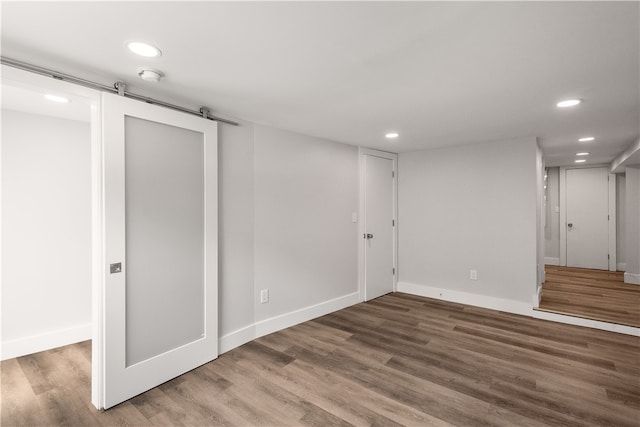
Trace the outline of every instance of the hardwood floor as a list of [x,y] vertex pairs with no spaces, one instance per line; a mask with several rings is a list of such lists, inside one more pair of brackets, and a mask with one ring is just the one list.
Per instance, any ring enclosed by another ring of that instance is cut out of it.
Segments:
[[608,271],[552,266],[546,265],[545,269],[546,275],[542,290],[542,297],[540,303],[540,310],[570,315],[631,326],[640,327],[640,285],[624,284],[622,272],[612,272]]
[[90,342],[86,342],[2,362],[2,425],[75,425],[231,425],[392,426],[396,425],[519,426],[638,426],[640,422],[640,338],[562,324],[398,293],[354,306],[259,339],[224,354],[216,360],[102,413],[95,410],[90,404]]

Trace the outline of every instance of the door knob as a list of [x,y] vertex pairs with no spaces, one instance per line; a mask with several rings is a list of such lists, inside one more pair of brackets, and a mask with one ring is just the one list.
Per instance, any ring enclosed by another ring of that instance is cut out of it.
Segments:
[[574,227],[573,226],[573,223],[569,223],[566,225],[570,228]]
[[364,238],[366,239],[370,239],[373,238],[373,234],[367,233],[368,234],[364,234]]

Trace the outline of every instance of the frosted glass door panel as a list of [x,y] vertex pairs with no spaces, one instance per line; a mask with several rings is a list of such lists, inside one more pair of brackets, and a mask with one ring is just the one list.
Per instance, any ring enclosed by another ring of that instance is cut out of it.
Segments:
[[160,123],[127,116],[125,120],[125,208],[126,244],[126,366],[130,366],[202,338],[205,330],[205,197],[204,138],[202,133]]

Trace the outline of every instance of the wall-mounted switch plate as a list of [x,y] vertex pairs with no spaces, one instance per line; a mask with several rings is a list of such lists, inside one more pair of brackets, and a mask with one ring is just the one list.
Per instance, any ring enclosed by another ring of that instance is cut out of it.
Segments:
[[472,270],[474,269],[470,270],[470,276],[469,276],[471,280],[477,280],[477,270]]
[[358,221],[358,214],[357,212],[353,212],[352,215],[352,222],[355,223]]
[[265,290],[261,290],[260,295],[260,302],[261,304],[268,303],[269,301],[269,290],[267,289],[263,289]]

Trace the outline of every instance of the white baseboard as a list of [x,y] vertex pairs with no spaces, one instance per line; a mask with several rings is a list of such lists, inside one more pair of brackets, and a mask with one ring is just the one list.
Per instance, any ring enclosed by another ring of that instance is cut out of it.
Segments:
[[[219,339],[219,353],[221,354],[257,338],[333,312],[359,303],[359,292],[350,294],[274,317],[260,321],[225,335]],[[2,342],[0,361],[79,342],[91,338],[92,325],[90,324],[15,340]]]
[[219,354],[224,353],[257,338],[298,324],[345,308],[360,302],[360,296],[359,291],[351,294],[340,297],[277,316],[259,321],[253,324],[227,334],[221,337],[219,341]]
[[398,291],[421,296],[453,302],[512,313],[525,315],[529,315],[533,307],[526,303],[517,301],[493,297],[434,287],[403,282],[398,282]]
[[0,360],[4,360],[14,358],[71,344],[91,339],[92,329],[91,323],[86,324],[66,329],[53,331],[46,333],[3,342],[1,350]]
[[533,301],[534,302],[533,307],[535,308],[539,307],[540,302],[542,297],[542,285],[538,285],[536,293],[534,296]]
[[617,263],[616,266],[616,270],[619,271],[625,271],[626,269],[626,263]]
[[555,257],[546,257],[545,256],[544,261],[546,265],[550,265],[559,266],[560,264],[560,259]]
[[626,272],[624,274],[624,283],[640,285],[640,274],[634,274]]
[[222,354],[233,349],[242,345],[256,338],[256,331],[255,324],[252,324],[237,330],[229,333],[219,338],[219,354]]
[[[536,310],[531,305],[517,301],[473,294],[464,292],[403,282],[398,282],[398,291],[420,296],[437,299],[516,314],[573,325],[636,336],[640,336],[640,328],[615,324],[570,316]],[[536,298],[535,293],[533,298]]]

